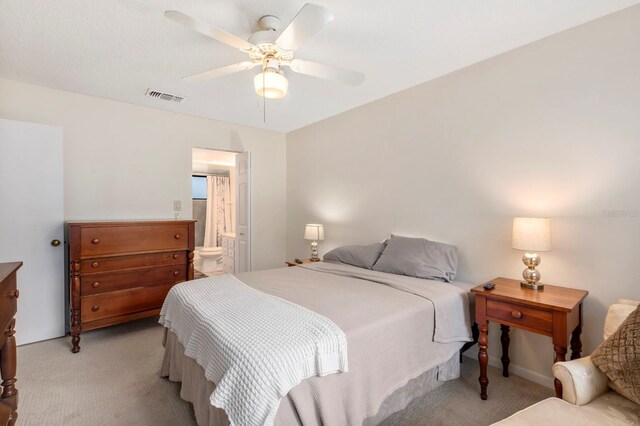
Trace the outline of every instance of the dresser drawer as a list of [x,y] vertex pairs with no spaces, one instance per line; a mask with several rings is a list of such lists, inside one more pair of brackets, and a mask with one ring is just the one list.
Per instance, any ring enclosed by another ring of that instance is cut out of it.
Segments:
[[81,319],[82,323],[158,308],[161,307],[168,292],[174,284],[143,287],[88,296],[81,297]]
[[548,333],[552,333],[552,312],[550,311],[528,307],[512,303],[493,300],[489,299],[486,303],[486,314],[489,319],[494,319],[513,324],[537,330]]
[[122,290],[131,288],[142,287],[157,284],[172,284],[187,280],[187,267],[184,265],[174,265],[159,267],[151,267],[139,268],[122,271],[100,273],[81,276],[81,295],[84,296],[91,294]]
[[189,241],[188,224],[158,224],[144,225],[138,224],[130,226],[88,227],[82,227],[80,231],[80,257],[84,259],[96,256],[104,256],[116,254],[139,253],[166,250],[188,250]]
[[97,273],[107,271],[114,271],[140,267],[151,266],[173,265],[180,264],[186,264],[186,251],[178,251],[174,252],[167,252],[138,255],[124,256],[105,258],[87,259],[81,261],[81,272],[83,275]]

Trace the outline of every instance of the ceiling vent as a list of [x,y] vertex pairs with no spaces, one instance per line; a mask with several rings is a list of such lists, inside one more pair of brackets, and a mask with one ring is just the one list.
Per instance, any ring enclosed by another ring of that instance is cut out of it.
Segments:
[[171,94],[150,89],[148,89],[145,95],[154,98],[172,102],[180,103],[184,101],[184,97]]

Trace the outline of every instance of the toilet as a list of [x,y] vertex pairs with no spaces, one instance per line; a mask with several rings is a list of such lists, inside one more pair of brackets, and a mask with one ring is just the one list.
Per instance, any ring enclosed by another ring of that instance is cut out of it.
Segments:
[[222,257],[223,247],[197,247],[195,251],[194,262],[194,268],[204,274],[222,271]]

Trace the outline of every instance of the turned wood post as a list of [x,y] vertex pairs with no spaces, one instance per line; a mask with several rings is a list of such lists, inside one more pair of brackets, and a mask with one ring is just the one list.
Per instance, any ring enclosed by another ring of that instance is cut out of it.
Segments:
[[16,381],[16,367],[17,363],[16,354],[16,346],[14,334],[15,319],[12,319],[9,323],[7,328],[4,332],[6,339],[4,344],[0,351],[0,373],[3,380],[1,384],[3,388],[1,397],[0,398],[11,406],[13,410],[8,425],[14,425],[18,416],[17,412],[18,400],[18,391],[15,386]]
[[81,317],[80,304],[80,261],[71,261],[70,266],[71,275],[70,280],[71,313],[70,330],[72,338],[72,352],[76,353],[80,351],[80,345],[79,347],[81,327],[80,319]]
[[508,352],[509,352],[510,338],[509,334],[510,332],[510,326],[500,324],[501,332],[502,354],[501,360],[503,367],[503,371],[502,373],[504,377],[509,377],[509,368],[510,360]]

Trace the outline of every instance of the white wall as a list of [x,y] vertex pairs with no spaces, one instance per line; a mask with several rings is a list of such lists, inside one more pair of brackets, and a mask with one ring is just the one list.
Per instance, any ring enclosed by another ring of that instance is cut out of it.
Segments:
[[0,118],[62,126],[64,130],[64,191],[65,219],[70,220],[173,218],[173,200],[182,200],[184,218],[191,218],[191,176],[193,147],[252,152],[253,193],[253,268],[260,269],[282,265],[285,258],[285,218],[282,213],[285,208],[285,138],[284,134],[154,109],[93,97],[35,86],[15,81],[0,79]]
[[[583,342],[587,354],[600,342],[606,306],[622,297],[640,299],[640,285],[637,272],[640,249],[640,166],[640,7],[637,6],[559,34],[299,130],[287,135],[287,257],[307,257],[309,249],[302,237],[304,223],[324,223],[326,239],[320,246],[321,253],[341,244],[377,242],[392,232],[420,236],[457,245],[460,251],[459,279],[477,284],[498,276],[519,278],[522,270],[521,253],[511,249],[511,219],[515,216],[551,216],[553,252],[542,254],[541,270],[543,282],[590,290],[585,305]],[[549,338],[516,331],[512,333],[511,357],[516,371],[549,383],[553,349]],[[490,332],[490,354],[499,357],[498,329]],[[630,208],[631,217],[608,217],[603,212]]]

